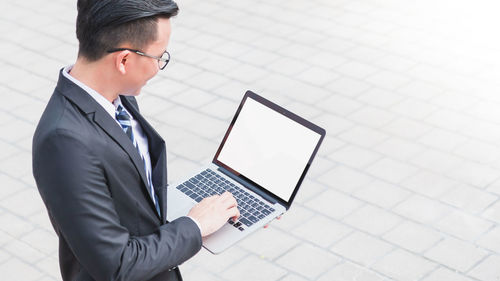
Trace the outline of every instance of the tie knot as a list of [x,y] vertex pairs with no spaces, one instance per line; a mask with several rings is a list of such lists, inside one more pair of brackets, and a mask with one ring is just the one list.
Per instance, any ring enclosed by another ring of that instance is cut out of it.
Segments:
[[130,120],[130,116],[129,115],[124,109],[121,105],[119,105],[115,113],[116,117],[118,121],[128,121]]

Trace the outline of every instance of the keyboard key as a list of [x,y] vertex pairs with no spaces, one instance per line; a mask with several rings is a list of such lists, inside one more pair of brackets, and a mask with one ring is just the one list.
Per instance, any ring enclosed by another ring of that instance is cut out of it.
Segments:
[[237,228],[241,231],[243,231],[245,229],[242,227]]
[[240,217],[239,221],[245,225],[248,226],[250,226],[254,223],[249,220],[245,218],[242,218]]
[[233,226],[237,228],[241,226],[243,224],[240,222],[236,222]]
[[185,185],[190,189],[194,189],[195,187],[196,186],[192,183],[188,181],[183,184]]
[[228,223],[232,225],[233,223],[234,225],[234,223],[233,219],[229,219],[228,222]]
[[268,215],[272,212],[268,211],[270,210],[264,209],[263,208],[262,213],[265,214],[267,216]]
[[253,223],[259,222],[257,221],[260,219],[258,219],[252,215],[248,217],[249,220]]
[[259,214],[256,216],[260,219],[262,219],[266,216],[262,214]]

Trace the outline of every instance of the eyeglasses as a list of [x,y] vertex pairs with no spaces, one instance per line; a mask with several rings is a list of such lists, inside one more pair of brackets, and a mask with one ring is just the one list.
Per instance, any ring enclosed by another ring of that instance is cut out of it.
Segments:
[[161,57],[150,55],[138,50],[126,48],[116,48],[109,50],[106,52],[110,53],[128,50],[137,54],[143,56],[156,59],[158,62],[158,66],[160,70],[163,70],[167,65],[170,59],[170,55],[168,51],[164,51],[164,52]]

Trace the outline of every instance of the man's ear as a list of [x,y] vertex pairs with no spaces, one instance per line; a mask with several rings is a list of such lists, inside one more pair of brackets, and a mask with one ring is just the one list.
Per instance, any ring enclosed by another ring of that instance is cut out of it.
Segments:
[[117,53],[114,61],[116,69],[122,74],[126,74],[127,70],[127,64],[128,56],[130,55],[130,51],[126,50],[125,50]]

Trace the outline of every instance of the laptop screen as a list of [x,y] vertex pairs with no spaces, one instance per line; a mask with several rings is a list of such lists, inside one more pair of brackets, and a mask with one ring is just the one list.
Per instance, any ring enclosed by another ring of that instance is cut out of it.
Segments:
[[300,184],[315,154],[324,135],[324,131],[311,123],[258,96],[259,102],[254,96],[247,93],[234,119],[216,156],[215,160],[239,176],[242,176],[286,202],[290,203],[295,190]]

